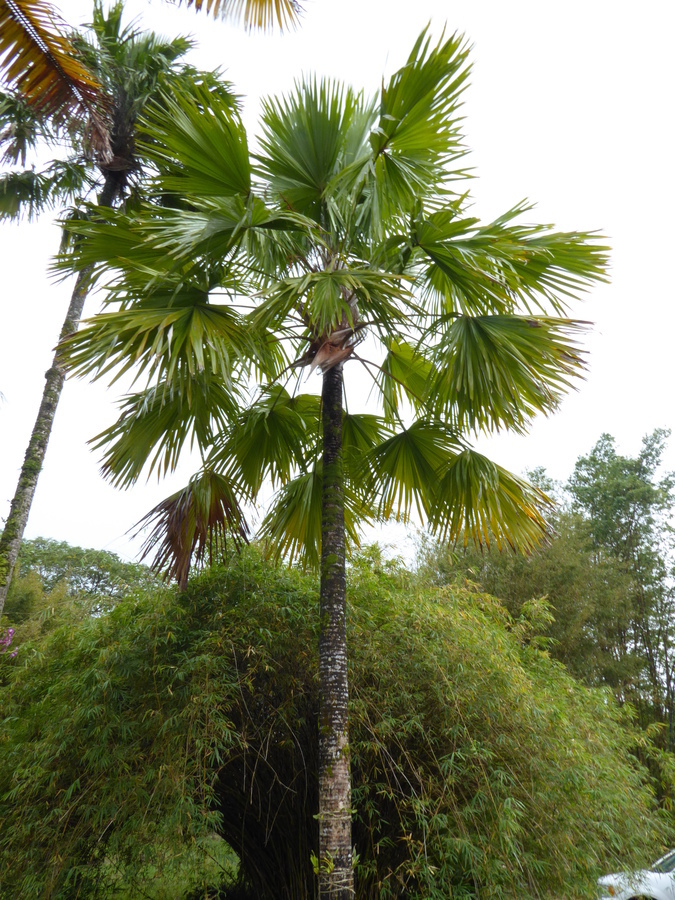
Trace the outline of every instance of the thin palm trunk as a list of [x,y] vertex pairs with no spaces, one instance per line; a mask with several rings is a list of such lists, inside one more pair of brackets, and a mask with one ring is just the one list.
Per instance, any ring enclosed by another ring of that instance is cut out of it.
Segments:
[[353,896],[353,879],[351,833],[351,788],[348,731],[348,686],[346,632],[346,594],[344,504],[342,451],[342,366],[338,365],[324,373],[322,391],[323,446],[323,468],[319,670],[320,674],[319,752],[319,897],[334,900],[350,900]]
[[[22,466],[17,486],[0,540],[0,617],[3,611],[35,493],[39,476],[43,466],[48,443],[65,378],[65,370],[57,346],[50,369],[45,373],[46,380],[41,403]],[[58,341],[77,330],[87,295],[91,268],[83,270],[78,276]],[[100,206],[112,207],[118,187],[116,176],[107,175],[98,202]]]

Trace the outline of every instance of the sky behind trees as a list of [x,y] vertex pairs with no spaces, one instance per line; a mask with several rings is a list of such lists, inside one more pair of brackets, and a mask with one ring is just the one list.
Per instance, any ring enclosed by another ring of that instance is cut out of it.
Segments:
[[[490,438],[489,452],[496,461],[517,472],[543,464],[555,478],[567,478],[578,455],[587,452],[603,430],[616,436],[621,453],[636,454],[643,434],[657,427],[675,427],[675,406],[670,399],[675,356],[671,347],[675,310],[669,262],[675,183],[672,166],[671,110],[675,68],[670,45],[675,15],[671,2],[650,2],[625,10],[608,0],[566,3],[564,9],[532,0],[393,3],[386,0],[307,0],[303,25],[289,36],[250,36],[238,28],[162,3],[128,2],[127,17],[166,36],[191,33],[199,44],[190,61],[201,69],[221,67],[244,99],[246,129],[256,130],[260,96],[286,91],[301,72],[318,72],[374,93],[382,78],[403,63],[419,30],[431,19],[434,37],[444,28],[464,32],[473,46],[471,84],[465,95],[466,140],[478,178],[473,187],[477,215],[486,220],[526,197],[537,204],[530,219],[568,230],[599,229],[612,245],[611,284],[594,288],[586,303],[571,314],[595,323],[584,344],[589,352],[589,380],[565,401],[556,417],[538,420],[528,436]],[[129,557],[140,542],[129,542],[124,533],[175,486],[183,485],[192,468],[188,463],[171,482],[142,484],[125,493],[114,490],[99,478],[97,458],[85,442],[115,420],[115,390],[72,380],[66,384],[27,531],[87,546],[104,547]],[[52,284],[45,270],[60,241],[57,227],[44,219],[39,224],[3,225],[0,232],[3,271],[0,392],[0,516],[6,516],[71,286]],[[64,0],[59,8],[72,26],[88,21],[92,6],[84,0]],[[664,462],[675,469],[675,446],[670,446]],[[94,296],[85,307],[85,317],[97,310]],[[347,367],[350,377],[364,378],[358,367]]]

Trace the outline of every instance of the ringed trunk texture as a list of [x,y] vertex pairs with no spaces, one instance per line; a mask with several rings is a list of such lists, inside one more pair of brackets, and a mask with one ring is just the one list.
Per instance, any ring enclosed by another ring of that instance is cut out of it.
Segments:
[[346,594],[344,504],[342,449],[342,364],[324,372],[322,392],[323,454],[319,668],[320,684],[319,729],[319,895],[322,900],[352,900],[354,893],[351,834],[351,783],[348,735],[348,685],[346,631]]
[[[0,617],[3,611],[12,577],[35,492],[39,475],[43,465],[47,447],[65,378],[65,369],[61,361],[57,345],[51,368],[45,373],[46,382],[38,414],[24,459],[15,493],[0,541]],[[86,268],[78,275],[58,341],[77,330],[88,291],[92,268]],[[111,207],[120,189],[118,173],[106,173],[103,188],[98,199],[98,206]]]
[[[45,374],[46,381],[39,410],[24,459],[15,493],[0,541],[0,617],[3,610],[35,492],[39,475],[43,465],[56,411],[65,379],[65,370],[60,360],[58,347],[50,368]],[[60,340],[77,329],[88,290],[88,281],[92,270],[88,269],[81,272],[78,276],[61,332]]]

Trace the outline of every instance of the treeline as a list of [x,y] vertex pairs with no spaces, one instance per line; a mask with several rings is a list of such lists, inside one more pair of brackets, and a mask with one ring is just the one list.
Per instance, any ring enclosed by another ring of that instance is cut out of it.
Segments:
[[675,533],[673,529],[675,506],[675,479],[672,473],[660,474],[668,432],[658,430],[644,438],[640,452],[634,458],[618,454],[613,437],[604,434],[589,454],[578,459],[571,477],[565,485],[553,484],[541,470],[532,474],[535,482],[558,499],[551,543],[528,557],[508,553],[452,552],[434,545],[422,548],[422,566],[437,585],[467,578],[499,598],[515,618],[536,608],[551,656],[560,660],[576,678],[591,686],[609,686],[621,704],[629,704],[643,729],[658,723],[658,741],[672,750],[675,743],[673,712],[675,629]]

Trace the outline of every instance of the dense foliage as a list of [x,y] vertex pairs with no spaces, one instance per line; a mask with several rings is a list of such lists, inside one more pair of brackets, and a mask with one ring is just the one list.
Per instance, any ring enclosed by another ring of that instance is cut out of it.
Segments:
[[431,578],[440,585],[468,577],[489,593],[500,597],[513,616],[519,616],[524,605],[544,597],[553,616],[543,632],[551,639],[550,652],[587,684],[610,686],[620,702],[632,705],[643,728],[660,722],[662,746],[673,747],[673,644],[675,640],[675,543],[671,522],[675,508],[674,475],[660,471],[667,433],[658,430],[644,438],[640,452],[634,458],[620,455],[611,436],[604,434],[588,454],[578,459],[572,477],[564,487],[552,485],[540,471],[537,476],[545,490],[559,494],[559,506],[554,520],[555,540],[528,557],[486,552],[453,554],[439,547],[427,544],[421,556]]
[[[271,567],[253,550],[189,584],[188,591],[137,591],[106,612],[90,615],[97,599],[63,594],[51,613],[15,623],[17,657],[1,656],[0,818],[12,825],[1,832],[1,892],[16,898],[109,896],[113,887],[134,896],[155,896],[153,874],[184,865],[186,850],[196,868],[184,889],[218,879],[196,864],[216,830],[240,855],[240,897],[313,897],[317,734],[316,583],[294,571]],[[651,858],[669,838],[664,817],[655,810],[647,775],[631,754],[637,741],[644,743],[606,693],[582,688],[538,647],[533,621],[514,621],[496,600],[468,589],[430,586],[372,551],[355,562],[351,574],[349,633],[352,672],[351,733],[359,897],[588,897],[598,873]]]

